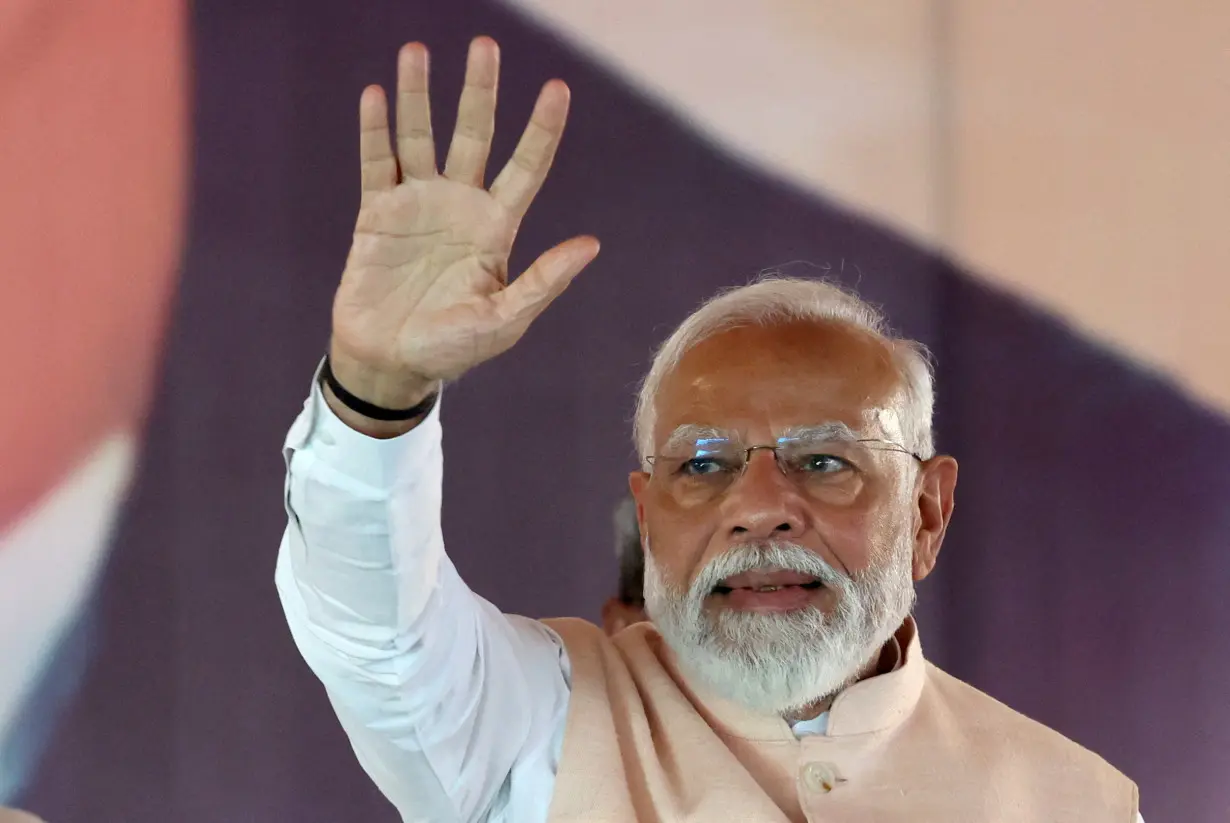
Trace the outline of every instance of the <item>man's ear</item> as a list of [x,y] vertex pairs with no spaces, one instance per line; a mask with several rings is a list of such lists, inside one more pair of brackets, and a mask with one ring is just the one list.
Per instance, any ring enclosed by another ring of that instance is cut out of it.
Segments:
[[650,475],[643,471],[634,471],[629,474],[629,489],[633,498],[636,502],[638,523],[643,528],[644,508],[642,502],[642,497],[648,484],[650,479]]
[[913,579],[918,582],[928,576],[936,565],[939,553],[955,504],[954,495],[958,472],[957,460],[948,456],[936,456],[923,464],[917,492],[918,515],[914,544],[912,568]]
[[644,546],[647,533],[647,528],[645,520],[645,508],[643,502],[643,496],[650,479],[650,475],[642,471],[634,471],[629,474],[629,489],[636,503],[636,512],[638,524],[638,531],[642,538],[642,546]]

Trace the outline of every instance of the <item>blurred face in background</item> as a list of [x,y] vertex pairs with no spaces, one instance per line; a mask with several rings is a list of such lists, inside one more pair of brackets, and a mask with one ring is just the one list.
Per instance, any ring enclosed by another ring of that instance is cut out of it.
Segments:
[[617,592],[604,603],[602,610],[603,627],[608,635],[614,635],[631,625],[648,619],[644,611],[643,587],[644,569],[644,554],[638,519],[636,501],[629,496],[616,507],[613,517],[616,559],[618,564]]
[[[173,0],[136,0],[124,3],[72,3],[61,0],[8,0],[0,5],[0,157],[5,158],[4,182],[0,189],[0,351],[4,351],[5,399],[0,405],[0,711],[0,751],[36,679],[89,592],[105,555],[110,527],[131,475],[139,431],[146,411],[178,254],[185,183],[186,108],[184,7]],[[13,777],[0,774],[0,801]]]

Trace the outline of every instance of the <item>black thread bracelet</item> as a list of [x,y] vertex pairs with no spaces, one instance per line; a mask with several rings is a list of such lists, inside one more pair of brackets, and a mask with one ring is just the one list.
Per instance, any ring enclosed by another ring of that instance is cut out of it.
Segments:
[[331,368],[329,357],[325,356],[321,371],[322,378],[340,402],[348,408],[371,419],[390,422],[411,420],[428,414],[434,406],[439,396],[439,391],[433,392],[419,403],[407,409],[397,410],[385,408],[368,402],[347,391],[338,381]]

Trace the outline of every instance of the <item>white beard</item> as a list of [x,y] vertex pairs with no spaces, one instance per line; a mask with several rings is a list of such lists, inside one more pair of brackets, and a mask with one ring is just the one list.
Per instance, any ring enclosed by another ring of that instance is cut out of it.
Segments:
[[[814,553],[796,544],[779,541],[743,545],[713,559],[698,575],[686,593],[664,579],[645,540],[645,609],[676,656],[683,672],[719,696],[760,712],[789,715],[832,695],[852,684],[910,613],[915,599],[911,568],[911,545],[907,535],[868,570],[851,577],[839,572]],[[830,615],[814,607],[778,615],[722,609],[715,614],[705,610],[707,598],[720,581],[736,574],[758,570],[790,570],[814,576],[835,593],[836,606]]]

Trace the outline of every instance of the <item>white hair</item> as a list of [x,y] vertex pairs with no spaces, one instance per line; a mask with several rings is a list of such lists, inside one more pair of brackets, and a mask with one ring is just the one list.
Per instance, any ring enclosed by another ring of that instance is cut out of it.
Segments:
[[654,452],[653,434],[656,418],[656,396],[664,379],[675,369],[685,354],[699,343],[723,331],[746,325],[772,326],[797,321],[846,324],[874,335],[887,345],[901,381],[898,407],[903,445],[925,460],[934,454],[932,424],[934,401],[933,375],[929,353],[923,345],[915,341],[892,337],[883,313],[854,294],[830,282],[767,275],[748,285],[718,293],[685,319],[657,351],[640,390],[634,420],[634,437],[639,457],[643,460]]
[[[915,597],[911,571],[912,533],[903,530],[891,544],[878,552],[872,565],[855,575],[846,575],[806,548],[786,541],[739,545],[712,559],[686,588],[672,585],[654,559],[652,550],[646,551],[644,590],[646,611],[686,672],[720,696],[761,712],[789,715],[839,692],[854,681],[910,613]],[[811,575],[836,594],[837,600],[831,614],[814,607],[781,614],[706,609],[709,596],[722,580],[739,573],[762,569],[788,569]]]

